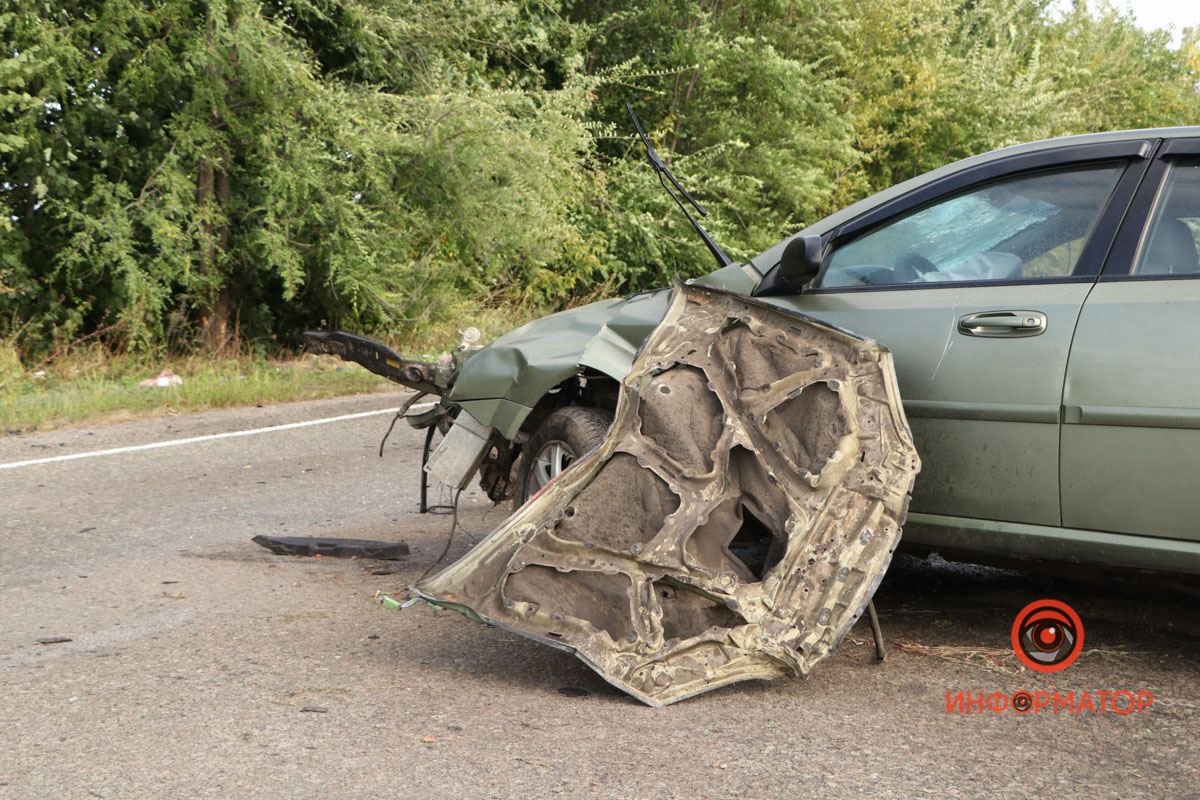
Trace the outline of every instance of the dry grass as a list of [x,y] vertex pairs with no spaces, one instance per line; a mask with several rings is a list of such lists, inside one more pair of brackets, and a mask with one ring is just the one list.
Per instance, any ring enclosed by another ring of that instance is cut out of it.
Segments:
[[893,646],[898,650],[915,655],[935,657],[948,661],[982,669],[1010,677],[1016,677],[1026,670],[1021,664],[1012,648],[999,649],[946,646],[942,645],[928,645],[907,641],[896,641]]
[[[992,648],[938,645],[929,645],[908,641],[896,641],[893,646],[898,650],[915,655],[933,657],[956,663],[979,668],[1009,677],[1017,677],[1027,671],[1011,648],[996,649]],[[1081,652],[1080,656],[1096,656],[1109,661],[1129,655],[1130,651],[1108,648],[1092,648]]]

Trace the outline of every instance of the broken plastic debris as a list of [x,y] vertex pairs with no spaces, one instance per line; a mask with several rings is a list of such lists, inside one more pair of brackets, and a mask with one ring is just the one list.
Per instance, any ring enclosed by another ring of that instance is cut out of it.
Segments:
[[897,543],[919,461],[900,402],[890,355],[879,343],[720,289],[678,285],[663,321],[646,339],[622,385],[616,416],[604,442],[545,487],[462,559],[413,590],[428,601],[574,653],[611,683],[650,705],[659,706],[738,681],[808,674],[815,664],[830,656],[864,610],[881,579]]
[[417,596],[401,602],[394,599],[377,591],[375,598],[381,605],[390,610],[402,610],[419,603],[423,603],[433,610],[440,610],[451,609],[457,611],[475,622],[481,622],[485,621],[469,608],[458,604],[452,594],[447,598],[434,599],[424,596]]
[[376,600],[387,609],[392,610],[397,610],[411,606],[416,601],[412,600],[406,601],[403,605],[399,602],[377,591],[375,596]]
[[[435,604],[429,603],[421,597],[413,597],[401,602],[394,599],[378,591],[376,591],[375,599],[386,608],[390,610],[400,610],[408,608],[418,603],[425,603],[434,608],[440,608]],[[371,638],[378,638],[374,634]]]
[[478,344],[481,339],[481,333],[475,326],[471,326],[459,331],[462,338],[459,347],[460,350],[475,350],[479,349]]
[[165,387],[175,385],[180,385],[184,382],[181,377],[175,374],[168,368],[164,368],[156,378],[149,378],[140,382],[138,386],[145,387]]
[[325,556],[345,558],[366,558],[382,560],[398,560],[410,554],[407,542],[386,542],[370,540],[318,537],[278,537],[259,534],[253,537],[252,541],[278,554],[316,557]]

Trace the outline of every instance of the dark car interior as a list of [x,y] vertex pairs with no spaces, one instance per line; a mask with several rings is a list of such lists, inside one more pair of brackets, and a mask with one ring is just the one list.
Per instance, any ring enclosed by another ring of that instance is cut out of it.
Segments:
[[1200,259],[1197,248],[1197,239],[1200,234],[1200,165],[1187,163],[1172,166],[1145,243],[1138,258],[1136,273],[1146,275],[1179,274],[1200,273]]

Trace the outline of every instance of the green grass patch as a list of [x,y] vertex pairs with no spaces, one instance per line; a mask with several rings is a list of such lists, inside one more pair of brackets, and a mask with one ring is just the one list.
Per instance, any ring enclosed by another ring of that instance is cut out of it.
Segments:
[[[400,387],[355,365],[332,358],[308,355],[292,359],[229,358],[216,361],[198,357],[154,362],[144,357],[113,356],[92,351],[63,358],[35,370],[21,369],[0,351],[0,427],[7,431],[29,431],[81,423],[190,412],[227,407],[286,402],[396,389]],[[142,387],[139,381],[157,376],[164,365],[183,379],[182,385]]]
[[[229,356],[194,355],[172,358],[152,354],[114,353],[99,342],[77,342],[61,347],[50,360],[38,364],[28,357],[23,359],[11,340],[0,339],[0,429],[21,432],[85,423],[118,421],[134,418],[258,404],[277,403],[398,389],[396,385],[358,366],[329,356],[299,355],[268,358],[249,355],[245,344],[232,346]],[[550,310],[531,304],[488,305],[466,298],[457,298],[446,311],[420,325],[400,329],[392,337],[380,337],[405,357],[430,361],[459,345],[461,329],[478,327],[484,343]],[[141,380],[157,377],[164,366],[183,379],[182,385],[141,387]]]

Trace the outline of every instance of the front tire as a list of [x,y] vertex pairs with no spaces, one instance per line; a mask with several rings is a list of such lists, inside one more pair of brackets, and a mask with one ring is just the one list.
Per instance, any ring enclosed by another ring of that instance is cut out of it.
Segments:
[[524,447],[515,469],[516,474],[513,497],[514,508],[518,508],[551,480],[603,440],[613,419],[613,413],[604,409],[581,406],[565,406],[549,414],[534,431]]

